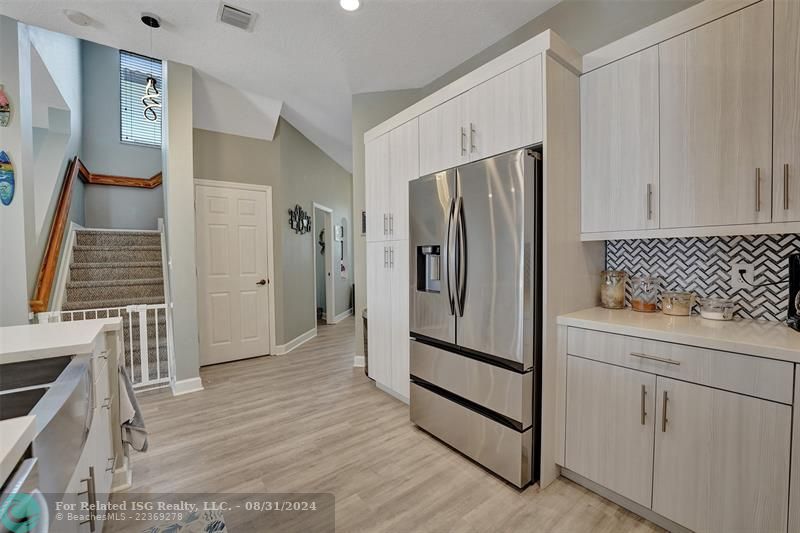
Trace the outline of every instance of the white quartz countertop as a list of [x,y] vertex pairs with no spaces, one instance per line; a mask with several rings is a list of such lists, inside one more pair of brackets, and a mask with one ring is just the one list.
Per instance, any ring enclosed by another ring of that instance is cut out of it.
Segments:
[[112,318],[41,324],[4,327],[0,328],[0,364],[56,357],[67,355],[91,353],[94,349],[96,339],[100,333],[110,331],[121,330],[122,318],[116,317]]
[[660,312],[654,313],[642,313],[630,310],[613,310],[597,307],[559,316],[557,320],[558,324],[588,329],[725,351],[740,353],[800,363],[800,332],[791,329],[782,322],[775,322],[745,319],[735,319],[731,321],[716,321],[704,319],[697,315],[689,317],[671,317]]
[[0,421],[0,485],[3,485],[15,468],[18,462],[29,445],[33,440],[36,430],[34,416],[26,416]]

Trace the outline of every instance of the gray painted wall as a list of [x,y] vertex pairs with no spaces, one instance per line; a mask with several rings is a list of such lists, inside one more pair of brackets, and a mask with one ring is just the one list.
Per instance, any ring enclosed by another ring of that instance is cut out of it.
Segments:
[[552,29],[581,53],[586,53],[618,39],[697,3],[702,0],[564,0],[538,17],[528,22],[515,31],[441,76],[422,88],[416,89],[357,94],[352,98],[353,186],[353,215],[359,226],[354,233],[356,242],[355,253],[356,313],[359,318],[356,322],[357,354],[363,355],[362,339],[363,331],[360,315],[366,304],[366,238],[360,234],[360,214],[365,205],[364,194],[364,151],[363,136],[366,131],[414,103],[505,52],[547,29]]
[[[160,147],[148,147],[122,143],[120,139],[120,117],[119,50],[86,41],[81,41],[83,89],[83,139],[80,157],[92,173],[148,178],[162,170],[162,156]],[[152,190],[142,190],[120,187],[97,185],[87,185],[85,189],[86,227],[122,229],[157,229],[157,219],[164,216],[163,191],[159,188]]]
[[352,179],[350,175],[286,121],[281,118],[273,141],[268,141],[196,129],[194,135],[195,177],[200,178],[271,186],[273,195],[274,267],[275,282],[276,334],[278,344],[284,344],[315,327],[316,322],[313,255],[316,239],[313,231],[299,236],[288,226],[288,210],[298,204],[311,214],[314,201],[334,209],[333,224],[345,224],[345,259],[349,277],[343,280],[336,271],[334,288],[337,314],[348,310],[352,278],[351,220],[352,206]]

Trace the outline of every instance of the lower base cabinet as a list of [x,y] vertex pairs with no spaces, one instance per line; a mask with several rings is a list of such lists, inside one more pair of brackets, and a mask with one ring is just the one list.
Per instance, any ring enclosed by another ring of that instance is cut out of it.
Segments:
[[692,530],[707,532],[718,531],[787,532],[792,410],[790,406],[658,376],[657,380],[657,409],[659,420],[656,433],[653,485],[653,511]]
[[576,357],[569,357],[567,374],[570,396],[567,404],[566,449],[565,460],[567,468],[641,505],[649,507],[651,502],[655,401],[656,377],[649,374]]
[[786,532],[788,515],[792,409],[789,405],[574,356],[568,354],[564,467],[682,526],[698,532]]

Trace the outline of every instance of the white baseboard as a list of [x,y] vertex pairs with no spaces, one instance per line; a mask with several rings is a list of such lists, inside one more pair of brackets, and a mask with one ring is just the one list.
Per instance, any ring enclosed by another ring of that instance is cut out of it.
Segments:
[[317,328],[315,327],[285,344],[275,346],[274,355],[282,355],[290,352],[301,345],[317,336]]
[[351,308],[335,316],[331,324],[335,324],[340,322],[353,314],[353,308]]
[[182,395],[201,391],[204,389],[201,378],[199,377],[183,380],[179,380],[172,383],[171,386],[173,396]]
[[360,356],[356,355],[355,357],[354,355],[354,362],[353,366],[358,368],[362,368],[365,367],[365,356]]

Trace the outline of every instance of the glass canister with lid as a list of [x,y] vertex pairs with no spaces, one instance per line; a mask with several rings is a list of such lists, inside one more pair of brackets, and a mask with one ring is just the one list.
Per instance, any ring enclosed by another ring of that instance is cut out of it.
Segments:
[[625,307],[625,288],[627,275],[624,271],[610,270],[601,271],[600,279],[601,278],[600,288],[601,304],[604,308],[613,309],[621,309]]
[[728,299],[715,297],[709,297],[700,299],[700,313],[702,318],[710,320],[727,321],[732,320],[736,306],[734,301]]
[[667,291],[662,294],[661,301],[662,312],[666,315],[677,316],[690,316],[695,303],[695,296],[692,292],[674,291]]
[[658,295],[660,281],[659,277],[647,275],[642,275],[631,278],[631,306],[635,311],[652,313],[657,311]]

